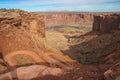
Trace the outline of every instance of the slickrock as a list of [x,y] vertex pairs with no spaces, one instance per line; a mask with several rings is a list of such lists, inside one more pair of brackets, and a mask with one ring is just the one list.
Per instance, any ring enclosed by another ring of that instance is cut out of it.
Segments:
[[14,70],[10,72],[4,74],[0,76],[0,80],[11,80],[15,79],[22,80],[30,80],[34,78],[41,77],[43,77],[47,75],[58,76],[59,74],[59,76],[64,73],[63,72],[60,68],[53,68],[41,65],[31,65],[33,66],[21,67],[17,68]]

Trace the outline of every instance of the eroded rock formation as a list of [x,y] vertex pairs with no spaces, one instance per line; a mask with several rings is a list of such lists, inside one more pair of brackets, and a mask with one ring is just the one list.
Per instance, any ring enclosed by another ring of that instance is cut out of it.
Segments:
[[44,31],[45,26],[44,21],[41,19],[40,19],[38,15],[31,13],[19,10],[12,11],[8,10],[4,11],[0,11],[0,23],[1,27],[4,26],[4,28],[7,28],[11,26],[13,27],[14,26],[18,28],[24,28],[25,30],[29,30],[31,33],[36,34],[42,37],[45,37],[45,29]]
[[111,32],[112,30],[116,30],[120,29],[119,25],[120,27],[120,15],[116,14],[111,14],[113,15],[106,15],[94,16],[93,30],[93,31],[104,32],[102,33],[107,32]]

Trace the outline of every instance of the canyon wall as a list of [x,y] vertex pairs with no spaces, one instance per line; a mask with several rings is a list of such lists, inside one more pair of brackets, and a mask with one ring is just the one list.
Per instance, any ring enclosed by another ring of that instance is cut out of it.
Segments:
[[44,19],[46,26],[47,27],[61,25],[68,25],[81,24],[86,23],[87,24],[91,24],[93,21],[93,15],[90,13],[71,13],[73,12],[68,13],[64,13],[60,12],[62,13],[40,13],[41,17]]
[[112,30],[116,30],[120,29],[120,14],[112,14],[110,15],[104,15],[94,16],[93,30],[94,31],[103,32],[101,33],[107,32],[111,32]]
[[[104,29],[105,27],[103,26],[110,25],[112,26],[111,27],[116,25],[117,27],[119,20],[116,19],[120,18],[118,16],[120,13],[118,12],[99,12],[101,13],[97,12],[99,13],[95,12],[94,13],[90,12],[44,12],[42,13],[43,12],[39,13],[41,18],[45,21],[46,28],[47,27],[55,26],[64,25],[75,25],[88,24],[93,25],[94,28],[93,29],[94,31],[98,29],[98,28],[94,26],[99,26],[100,23],[101,25],[100,29],[101,28],[102,30],[106,30]],[[111,25],[111,23],[115,23],[113,24]],[[104,16],[99,16],[102,15]],[[106,23],[108,24],[103,24]],[[113,15],[114,14],[116,15]],[[108,15],[110,16],[107,16]]]
[[[5,55],[10,53],[11,52],[19,50],[30,50],[37,49],[36,45],[42,47],[44,46],[44,43],[42,42],[45,38],[45,25],[43,20],[39,18],[39,15],[32,13],[20,10],[0,10],[0,54],[1,52],[4,57]],[[41,43],[40,41],[41,39]]]

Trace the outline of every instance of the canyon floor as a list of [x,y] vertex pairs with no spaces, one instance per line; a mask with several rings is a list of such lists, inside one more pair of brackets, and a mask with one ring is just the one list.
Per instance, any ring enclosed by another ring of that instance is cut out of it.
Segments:
[[[114,31],[110,33],[106,33],[102,34],[97,32],[93,32],[92,29],[92,25],[88,25],[84,24],[87,26],[82,27],[81,25],[77,26],[73,26],[68,25],[64,26],[63,25],[58,27],[57,28],[53,26],[53,27],[46,29],[46,35],[48,43],[48,45],[53,47],[55,49],[62,52],[64,55],[68,55],[70,57],[74,60],[75,60],[80,63],[80,67],[79,68],[80,70],[75,71],[76,76],[79,75],[81,75],[83,79],[77,79],[80,80],[104,80],[104,76],[103,75],[105,71],[115,64],[120,60],[118,56],[120,56],[120,35],[119,37],[120,31]],[[82,68],[82,72],[81,70]],[[74,80],[73,78],[72,80]]]

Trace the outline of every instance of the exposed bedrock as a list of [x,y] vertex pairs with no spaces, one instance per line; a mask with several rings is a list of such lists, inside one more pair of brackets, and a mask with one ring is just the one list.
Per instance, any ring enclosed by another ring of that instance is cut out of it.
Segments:
[[18,10],[13,11],[8,10],[4,11],[0,11],[0,27],[9,28],[11,25],[11,27],[24,28],[24,29],[29,31],[34,34],[36,34],[42,37],[46,36],[45,35],[45,30],[44,32],[45,25],[43,20],[37,15],[33,13],[31,13],[24,11],[19,10],[17,11]]
[[97,31],[102,33],[107,32],[111,32],[112,30],[116,30],[120,29],[120,15],[118,14],[114,14],[110,15],[106,15],[94,16],[93,30],[93,31]]

